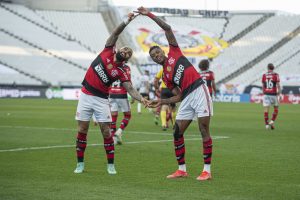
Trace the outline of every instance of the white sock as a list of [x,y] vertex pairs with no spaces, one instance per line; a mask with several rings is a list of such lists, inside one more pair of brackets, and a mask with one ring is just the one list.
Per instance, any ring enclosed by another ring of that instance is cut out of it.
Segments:
[[211,165],[209,164],[204,164],[204,166],[203,171],[207,171],[207,172],[211,173],[211,168],[210,170]]
[[120,127],[117,132],[120,134],[122,134],[122,130],[123,131]]
[[184,163],[183,165],[179,165],[179,170],[186,172],[186,165]]
[[141,111],[141,103],[138,103],[137,106],[137,110],[139,114]]

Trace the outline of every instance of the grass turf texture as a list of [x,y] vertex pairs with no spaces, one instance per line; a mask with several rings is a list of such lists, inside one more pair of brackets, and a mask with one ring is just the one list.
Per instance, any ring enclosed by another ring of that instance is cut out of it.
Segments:
[[[300,105],[281,105],[275,131],[265,130],[262,106],[255,104],[242,104],[214,103],[214,116],[211,122],[211,131],[213,136],[228,136],[228,139],[214,139],[213,156],[212,164],[213,180],[205,182],[195,181],[203,167],[202,150],[202,145],[196,123],[192,123],[185,135],[186,143],[186,160],[189,177],[184,179],[169,180],[164,177],[178,169],[173,150],[172,130],[163,132],[159,126],[154,126],[153,115],[146,110],[140,116],[136,112],[136,104],[134,106],[132,119],[123,136],[124,145],[116,147],[115,161],[118,174],[113,176],[107,174],[105,152],[102,145],[103,141],[98,128],[91,125],[89,134],[85,160],[86,164],[86,171],[82,174],[73,174],[76,165],[75,150],[76,122],[74,118],[77,102],[57,100],[0,99],[0,200],[32,199],[123,199],[189,199],[230,200],[237,199],[241,200],[260,199],[267,200],[300,199],[300,179],[299,168],[300,164],[299,147],[300,139],[299,134],[300,126],[299,119]],[[56,146],[71,145],[66,147],[46,149],[5,152],[1,150],[34,147]],[[99,144],[99,146],[93,146],[88,144]]]

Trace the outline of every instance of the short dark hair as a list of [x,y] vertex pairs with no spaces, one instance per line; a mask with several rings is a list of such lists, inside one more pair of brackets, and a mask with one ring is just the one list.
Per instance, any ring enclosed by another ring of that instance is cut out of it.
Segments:
[[150,46],[149,53],[150,55],[150,52],[154,49],[159,48],[160,50],[160,47],[156,45],[151,47]]
[[207,70],[209,67],[209,60],[205,59],[203,61],[202,59],[199,63],[198,67],[202,70]]
[[269,63],[267,67],[268,67],[269,70],[274,70],[275,67],[274,66],[272,63]]

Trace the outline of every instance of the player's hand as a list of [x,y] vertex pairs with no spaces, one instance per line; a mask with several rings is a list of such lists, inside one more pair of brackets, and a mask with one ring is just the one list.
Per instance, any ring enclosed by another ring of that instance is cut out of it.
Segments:
[[214,102],[217,98],[217,94],[215,92],[212,98],[212,99]]
[[149,101],[145,98],[142,97],[141,100],[141,104],[142,102],[144,106],[147,107],[148,107]]
[[143,15],[148,15],[149,11],[148,9],[143,7],[143,6],[140,7],[136,10],[138,11],[133,11]]
[[133,13],[128,13],[128,20],[129,22],[133,20],[137,15],[136,15]]
[[281,102],[283,99],[283,95],[279,94],[278,97],[277,97],[279,102]]
[[149,102],[148,107],[151,108],[155,108],[161,105],[161,101],[159,100],[153,100]]

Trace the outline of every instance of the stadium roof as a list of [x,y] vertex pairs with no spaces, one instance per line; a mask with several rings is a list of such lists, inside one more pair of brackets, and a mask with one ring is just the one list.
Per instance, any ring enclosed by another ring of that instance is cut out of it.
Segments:
[[247,11],[251,10],[258,11],[279,11],[291,13],[296,14],[300,14],[300,8],[297,4],[297,0],[197,0],[199,1],[191,0],[133,0],[111,0],[115,5],[120,6],[132,6],[137,7],[142,5],[146,7],[155,7],[178,8],[186,9],[213,10],[217,10],[240,11]]

